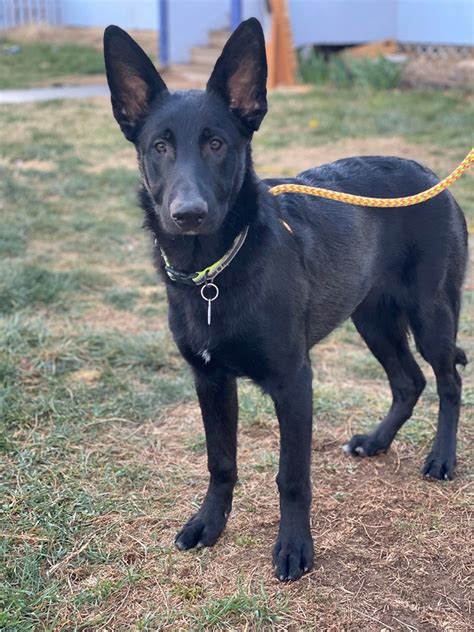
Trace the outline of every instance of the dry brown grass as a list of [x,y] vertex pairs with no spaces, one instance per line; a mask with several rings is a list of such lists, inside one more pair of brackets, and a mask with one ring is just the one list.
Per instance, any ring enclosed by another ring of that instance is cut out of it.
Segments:
[[[264,177],[269,177],[277,172],[287,175],[293,175],[308,168],[308,165],[316,165],[337,160],[342,156],[385,155],[385,156],[396,155],[404,158],[415,159],[430,165],[432,169],[441,173],[446,167],[446,161],[445,157],[436,156],[430,148],[411,143],[398,136],[391,137],[378,137],[350,138],[312,147],[304,147],[276,148],[271,151],[271,163],[267,162],[269,154],[268,150],[263,147],[258,147],[254,155],[258,172]],[[453,168],[458,165],[456,160],[452,160]]]
[[[86,589],[124,576],[119,564],[130,565],[145,578],[123,587],[102,604],[100,630],[118,630],[138,619],[153,603],[163,630],[192,629],[193,616],[199,622],[201,603],[234,595],[238,583],[250,594],[262,585],[272,606],[284,597],[289,606],[275,628],[279,630],[441,630],[466,631],[470,629],[472,552],[467,545],[470,538],[468,464],[466,457],[461,458],[457,481],[445,485],[421,480],[418,473],[419,449],[396,442],[389,455],[369,460],[347,460],[339,446],[352,430],[350,421],[336,428],[316,423],[312,472],[314,497],[312,524],[317,553],[315,570],[296,583],[283,586],[273,577],[269,554],[277,530],[278,504],[273,468],[254,470],[264,454],[277,453],[278,439],[275,426],[269,422],[241,429],[239,437],[240,483],[236,491],[234,508],[225,534],[212,550],[177,552],[171,547],[175,532],[196,508],[207,481],[205,453],[186,449],[201,430],[198,408],[194,404],[169,409],[165,425],[147,424],[138,429],[142,439],[135,443],[136,432],[123,424],[110,424],[93,450],[113,451],[122,463],[146,463],[156,474],[139,493],[152,501],[157,511],[128,522],[122,515],[111,513],[93,521],[93,538],[100,549],[113,553],[115,562],[98,567],[77,561],[77,556],[90,542],[78,542],[75,553],[53,570],[73,596]],[[72,600],[59,615],[64,626],[75,609]],[[90,621],[95,608],[84,608],[75,623]],[[254,629],[245,619],[231,625],[231,629]]]

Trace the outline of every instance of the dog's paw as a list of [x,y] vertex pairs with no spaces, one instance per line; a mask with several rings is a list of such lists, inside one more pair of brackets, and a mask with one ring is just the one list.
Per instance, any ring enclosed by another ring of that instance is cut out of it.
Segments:
[[175,544],[178,549],[183,550],[194,548],[208,547],[213,546],[225,528],[226,522],[226,517],[222,512],[222,516],[217,512],[212,512],[199,512],[190,518],[177,534],[175,540]]
[[427,457],[421,471],[422,475],[427,478],[441,480],[452,480],[454,477],[454,473],[456,462],[455,455],[449,455],[449,456],[440,454],[433,450]]
[[373,456],[387,451],[388,447],[380,442],[374,435],[366,434],[362,434],[358,435],[354,435],[349,442],[341,447],[346,454],[353,456]]
[[281,581],[291,581],[299,579],[304,573],[312,569],[313,565],[314,552],[313,541],[311,535],[287,537],[280,535],[275,544],[273,551],[273,561],[275,569],[275,576]]

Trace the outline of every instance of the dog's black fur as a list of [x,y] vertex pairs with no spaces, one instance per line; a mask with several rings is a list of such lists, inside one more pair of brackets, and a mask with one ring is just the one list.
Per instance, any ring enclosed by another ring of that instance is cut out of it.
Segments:
[[[109,27],[105,34],[105,58],[114,114],[127,139],[135,143],[143,181],[141,200],[148,228],[156,239],[155,262],[166,284],[169,302],[169,324],[177,345],[192,368],[206,432],[210,484],[201,509],[180,530],[175,541],[180,549],[213,545],[225,527],[236,481],[237,377],[248,376],[273,398],[281,432],[280,466],[277,481],[280,496],[281,520],[273,557],[278,579],[298,579],[313,564],[313,545],[309,522],[311,498],[310,467],[312,420],[312,371],[308,353],[311,347],[349,317],[387,373],[394,400],[386,417],[370,434],[353,436],[346,448],[351,455],[371,455],[387,450],[400,427],[410,416],[426,382],[408,346],[407,333],[411,329],[418,348],[435,372],[440,400],[438,427],[434,443],[423,467],[423,474],[440,480],[453,477],[461,387],[456,365],[467,362],[463,351],[456,344],[461,288],[467,257],[467,232],[462,212],[449,191],[414,207],[398,209],[370,209],[294,194],[274,198],[267,189],[282,180],[259,180],[253,169],[250,143],[266,112],[266,64],[263,34],[257,19],[242,22],[224,48],[205,91],[170,92],[140,47],[119,27]],[[391,157],[360,157],[341,160],[306,171],[289,181],[371,196],[394,197],[416,194],[438,182],[433,172],[412,161]],[[222,257],[245,226],[249,226],[248,238],[232,264],[215,279],[221,293],[213,305],[211,326],[207,325],[205,304],[199,289],[171,281],[165,274],[160,246],[174,267],[188,273],[200,270]]]

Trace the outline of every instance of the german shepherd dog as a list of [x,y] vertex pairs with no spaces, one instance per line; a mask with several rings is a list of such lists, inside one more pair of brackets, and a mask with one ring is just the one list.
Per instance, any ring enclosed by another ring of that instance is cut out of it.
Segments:
[[395,197],[418,193],[439,181],[431,171],[413,161],[394,157],[354,157],[312,168],[291,179],[259,180],[252,166],[251,141],[267,111],[265,42],[259,21],[252,18],[240,24],[226,44],[203,91],[170,92],[148,57],[127,32],[110,25],[104,35],[105,61],[114,115],[125,137],[135,145],[143,184],[140,194],[146,226],[154,239],[154,262],[165,283],[169,304],[169,325],[180,352],[192,368],[205,429],[210,480],[202,506],[178,532],[175,543],[180,550],[213,545],[225,528],[237,479],[236,440],[238,410],[236,378],[247,375],[274,400],[281,442],[277,480],[281,515],[273,556],[276,576],[282,581],[295,580],[313,566],[313,542],[310,528],[312,417],[312,373],[309,350],[349,317],[386,372],[394,400],[386,416],[371,433],[354,435],[344,449],[352,456],[371,456],[387,450],[403,423],[409,419],[426,382],[406,339],[410,329],[419,351],[434,370],[440,402],[436,436],[421,473],[435,479],[451,479],[455,468],[457,427],[460,410],[461,380],[455,365],[467,363],[465,354],[456,344],[461,289],[467,258],[467,231],[462,211],[449,191],[409,209],[369,209],[297,194],[273,196],[268,189],[279,182],[295,182],[368,196]]

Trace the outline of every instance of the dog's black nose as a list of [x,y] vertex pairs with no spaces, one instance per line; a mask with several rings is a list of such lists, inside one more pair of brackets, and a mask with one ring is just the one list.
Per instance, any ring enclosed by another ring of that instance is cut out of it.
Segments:
[[206,202],[201,203],[195,203],[183,204],[172,211],[171,216],[175,223],[184,231],[191,231],[197,229],[202,223],[208,214]]

